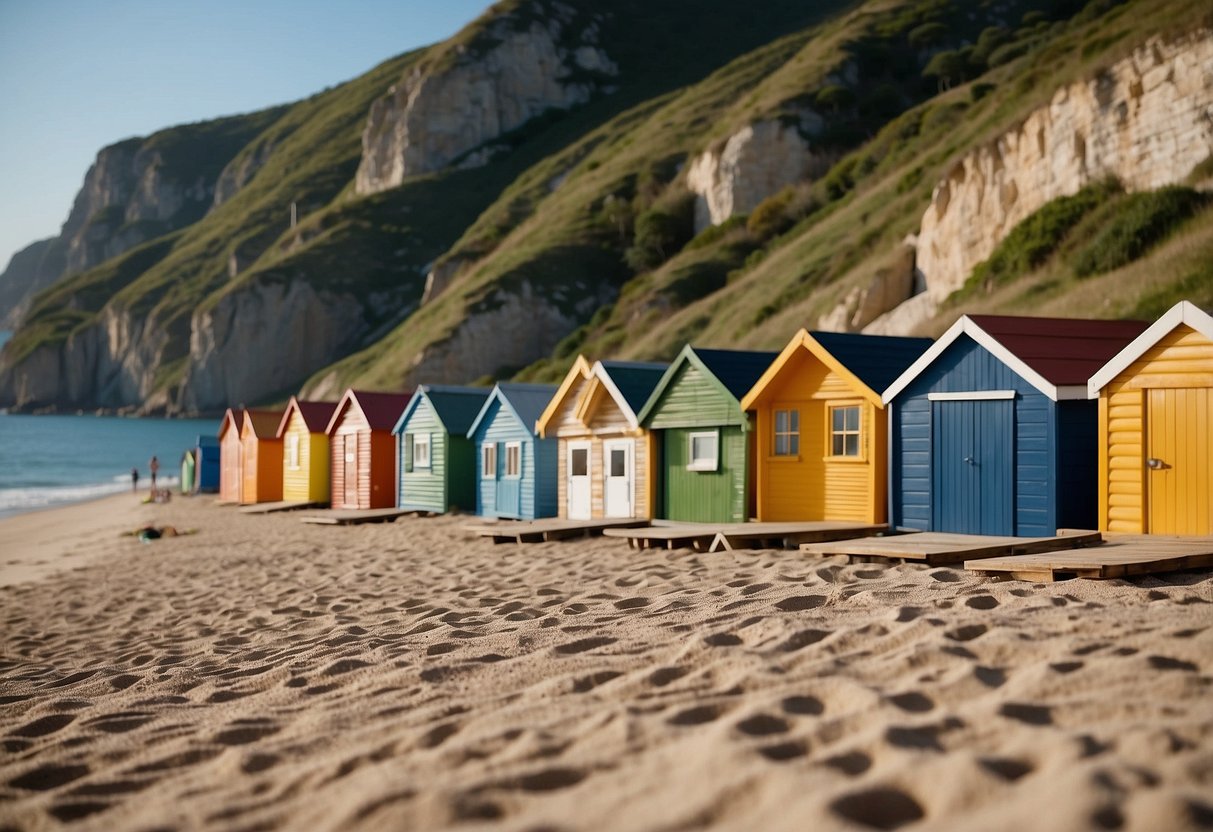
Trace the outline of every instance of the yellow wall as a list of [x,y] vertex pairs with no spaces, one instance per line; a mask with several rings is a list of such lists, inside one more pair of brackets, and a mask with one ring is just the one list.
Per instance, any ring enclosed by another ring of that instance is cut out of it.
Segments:
[[[328,436],[323,433],[309,433],[307,426],[300,413],[296,409],[293,413],[283,434],[283,499],[288,501],[317,502],[327,503],[329,499],[329,453]],[[297,469],[288,468],[288,447],[292,436],[298,436],[299,456]]]
[[[806,350],[799,350],[766,387],[755,409],[757,418],[757,512],[759,521],[830,520],[883,523],[886,516],[886,412],[865,399],[848,381],[832,371]],[[827,408],[839,405],[859,405],[861,417],[861,455],[857,458],[828,458]],[[797,458],[774,456],[774,410],[795,409],[800,411],[800,452]]]
[[[1168,334],[1100,391],[1100,528],[1112,532],[1175,534],[1213,534],[1213,443],[1209,419],[1213,418],[1213,342],[1184,324]],[[1154,472],[1146,467],[1146,460],[1152,453],[1165,461],[1169,466]]]

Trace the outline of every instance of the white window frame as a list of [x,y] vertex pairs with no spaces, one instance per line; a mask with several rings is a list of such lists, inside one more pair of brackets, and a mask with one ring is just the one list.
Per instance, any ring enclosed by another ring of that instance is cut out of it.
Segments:
[[496,479],[498,462],[497,457],[497,443],[493,442],[485,442],[481,444],[481,479]]
[[[839,402],[839,403],[827,405],[826,422],[827,443],[826,448],[826,458],[833,460],[850,460],[861,461],[866,459],[864,443],[864,417],[863,406],[861,402]],[[845,416],[843,430],[835,431],[833,424],[835,411],[853,409],[857,411],[857,427],[853,430],[845,429]],[[852,435],[856,436],[856,454],[846,454],[846,437]],[[843,436],[843,454],[834,454],[834,440],[836,436]]]
[[[412,465],[413,469],[431,469],[432,465],[432,458],[431,454],[432,448],[431,435],[428,433],[416,433],[412,435]],[[418,451],[420,447],[425,447],[425,457],[424,462],[420,461],[420,457]]]
[[288,433],[286,439],[286,453],[287,469],[293,471],[300,470],[300,436],[296,433]]
[[[781,458],[798,458],[800,454],[800,409],[793,407],[775,408],[772,412],[771,420],[772,434],[772,455]],[[779,414],[788,414],[788,429],[784,431],[778,431]],[[788,443],[787,449],[781,452],[779,446],[780,437],[785,437]]]
[[[521,441],[505,442],[505,465],[503,475],[504,478],[513,479],[520,479],[522,475],[522,451]],[[514,451],[514,456],[517,466],[517,472],[510,473],[511,451]]]
[[[707,431],[697,431],[688,433],[688,463],[685,470],[703,472],[714,472],[719,470],[720,446],[720,437],[718,429]],[[697,439],[701,440],[709,438],[715,443],[715,455],[709,459],[705,457],[698,460],[695,456],[695,444]]]

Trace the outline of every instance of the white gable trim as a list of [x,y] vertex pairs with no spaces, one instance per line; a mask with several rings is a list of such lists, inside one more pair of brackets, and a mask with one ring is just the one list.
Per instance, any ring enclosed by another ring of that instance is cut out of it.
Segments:
[[1106,363],[1088,382],[1087,391],[1088,398],[1097,398],[1101,389],[1109,383],[1178,326],[1185,324],[1213,341],[1213,318],[1187,300],[1178,303],[1165,313],[1153,324]]
[[883,393],[882,400],[886,406],[962,335],[967,335],[988,351],[1028,383],[1052,400],[1057,401],[1059,397],[1059,390],[982,329],[967,316],[963,316],[946,332]]
[[639,428],[637,417],[618,388],[601,361],[595,361],[591,373],[596,376],[606,388],[627,420],[630,428],[635,429]]
[[938,392],[928,393],[928,401],[975,401],[1008,400],[1016,399],[1016,390],[990,390],[988,391],[953,392]]

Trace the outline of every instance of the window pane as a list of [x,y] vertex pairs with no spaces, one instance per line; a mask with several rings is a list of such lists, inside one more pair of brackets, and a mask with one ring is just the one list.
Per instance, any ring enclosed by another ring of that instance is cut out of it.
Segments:
[[626,477],[626,451],[623,449],[612,449],[610,455],[609,477]]
[[588,472],[588,453],[586,449],[581,448],[571,450],[571,474],[574,476],[585,476]]
[[835,433],[832,438],[832,447],[831,454],[835,456],[839,456],[843,455],[844,449],[844,435]]
[[799,454],[799,438],[798,434],[792,434],[789,438],[789,455],[796,456]]
[[778,434],[775,438],[775,455],[788,455],[789,451],[788,434]]
[[788,429],[788,411],[780,410],[775,410],[775,433],[785,433]]
[[831,410],[832,416],[832,430],[836,432],[845,429],[844,416],[843,408],[835,408]]
[[713,435],[691,436],[691,453],[692,463],[701,463],[707,465],[715,465],[717,453],[717,437]]
[[859,456],[859,439],[858,434],[846,434],[845,453],[846,456]]
[[857,431],[859,427],[859,407],[851,407],[845,409],[846,415],[846,430]]
[[794,433],[799,433],[799,410],[792,410],[790,413],[790,431]]

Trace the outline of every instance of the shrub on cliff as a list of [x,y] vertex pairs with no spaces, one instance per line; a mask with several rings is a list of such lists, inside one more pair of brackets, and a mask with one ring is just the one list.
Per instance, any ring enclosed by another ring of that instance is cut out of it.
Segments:
[[1076,276],[1085,277],[1114,270],[1138,258],[1167,237],[1183,222],[1213,202],[1213,197],[1187,187],[1172,186],[1157,190],[1128,195],[1110,207],[1111,216],[1104,217],[1101,229],[1087,243],[1076,250],[1068,260]]

